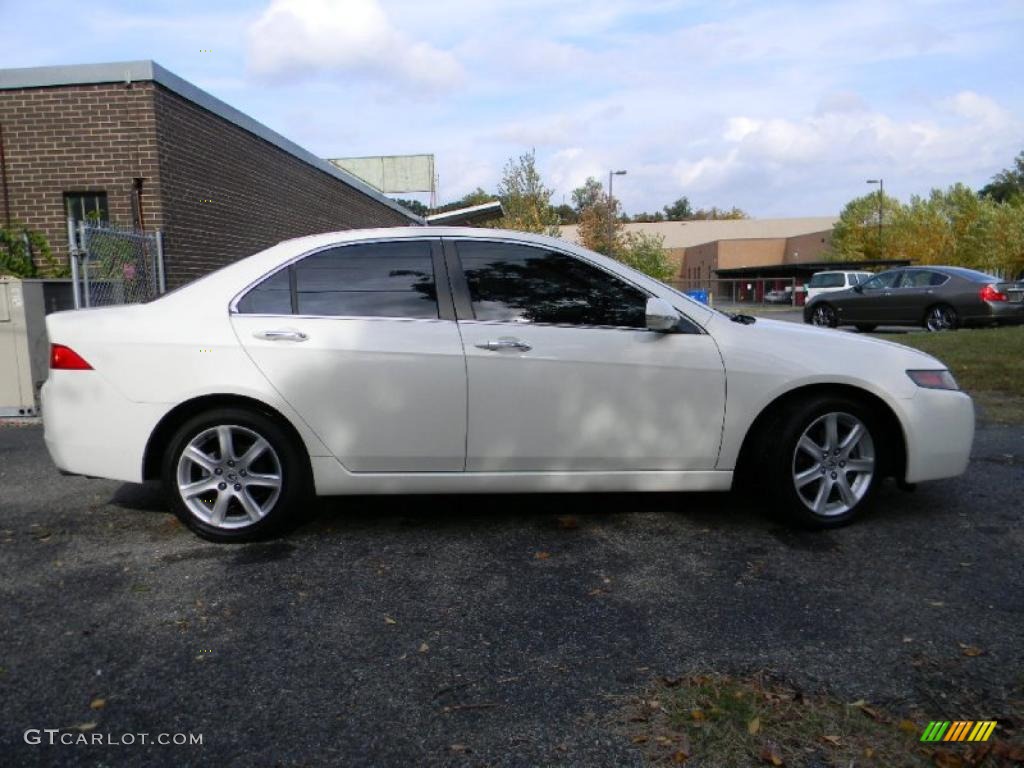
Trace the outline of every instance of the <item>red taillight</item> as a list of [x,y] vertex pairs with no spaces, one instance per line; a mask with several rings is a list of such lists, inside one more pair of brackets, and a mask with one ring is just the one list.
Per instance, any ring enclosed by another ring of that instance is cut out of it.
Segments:
[[985,286],[980,290],[979,294],[980,300],[987,301],[1004,302],[1009,300],[1006,294],[998,290],[995,284],[990,284]]
[[69,347],[59,344],[51,344],[50,368],[56,370],[92,370],[92,366],[87,362],[77,353]]

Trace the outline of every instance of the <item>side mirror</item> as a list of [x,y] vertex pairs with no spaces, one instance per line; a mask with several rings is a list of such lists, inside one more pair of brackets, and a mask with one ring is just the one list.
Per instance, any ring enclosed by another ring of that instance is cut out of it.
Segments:
[[864,289],[862,285],[858,284],[854,286],[853,287],[854,292],[859,293],[857,294],[863,293]]
[[676,329],[681,318],[676,309],[666,301],[660,298],[652,297],[647,300],[645,312],[646,318],[646,327],[650,330],[662,332],[668,332]]

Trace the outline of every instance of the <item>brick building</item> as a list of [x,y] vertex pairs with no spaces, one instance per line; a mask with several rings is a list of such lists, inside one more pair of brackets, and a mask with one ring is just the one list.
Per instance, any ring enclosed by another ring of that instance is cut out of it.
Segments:
[[0,217],[4,225],[19,224],[45,234],[55,255],[67,259],[66,217],[82,218],[90,212],[116,224],[163,232],[167,283],[170,288],[287,238],[331,230],[424,223],[418,217],[348,173],[315,156],[152,61],[0,70]]

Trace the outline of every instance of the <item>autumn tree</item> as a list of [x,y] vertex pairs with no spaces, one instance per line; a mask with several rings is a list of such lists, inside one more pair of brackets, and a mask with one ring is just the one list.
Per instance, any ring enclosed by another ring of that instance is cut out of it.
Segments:
[[[897,199],[887,196],[881,196],[877,193],[871,193],[851,200],[844,208],[833,230],[831,249],[832,257],[841,260],[872,260],[886,257],[885,243],[887,235],[886,228],[901,205]],[[881,230],[879,226],[880,208],[882,221]]]
[[535,151],[531,150],[518,158],[510,158],[505,167],[501,181],[498,187],[498,195],[506,214],[494,224],[500,228],[558,236],[559,217],[551,203],[553,190],[544,185],[536,165]]
[[571,196],[578,211],[577,234],[580,243],[585,247],[606,255],[614,256],[623,250],[622,234],[624,227],[621,217],[621,209],[618,200],[609,197],[600,181],[590,177],[583,186],[574,190]]

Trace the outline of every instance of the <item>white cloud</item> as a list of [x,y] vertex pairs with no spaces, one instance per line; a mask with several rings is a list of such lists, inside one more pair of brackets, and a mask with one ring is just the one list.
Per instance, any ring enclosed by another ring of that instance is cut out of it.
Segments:
[[318,74],[340,73],[366,76],[398,84],[435,88],[449,87],[459,82],[463,75],[462,67],[453,55],[426,42],[414,40],[394,25],[376,0],[273,0],[270,5],[249,28],[247,60],[250,71],[257,75],[281,78]]

